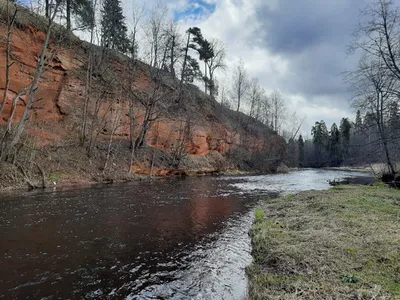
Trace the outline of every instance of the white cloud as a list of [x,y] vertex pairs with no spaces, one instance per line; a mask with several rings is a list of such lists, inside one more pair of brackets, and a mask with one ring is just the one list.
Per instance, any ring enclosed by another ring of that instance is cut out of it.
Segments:
[[[228,70],[224,73],[217,74],[220,84],[225,76],[229,80],[233,67],[239,58],[243,58],[247,70],[251,77],[258,77],[263,87],[269,92],[278,89],[286,99],[287,111],[290,116],[294,111],[299,116],[307,116],[303,132],[308,132],[315,121],[325,120],[328,126],[335,122],[340,122],[341,117],[352,117],[353,113],[348,102],[349,97],[346,93],[346,88],[339,76],[345,63],[345,49],[356,18],[353,14],[358,10],[349,11],[351,6],[345,2],[338,4],[338,8],[329,4],[329,10],[321,3],[316,4],[308,0],[301,0],[295,3],[288,0],[271,0],[267,2],[263,0],[202,0],[208,3],[215,4],[215,11],[199,15],[184,15],[179,22],[183,33],[188,28],[194,26],[201,28],[204,36],[209,39],[218,38],[224,42],[228,51],[227,60]],[[170,19],[174,12],[184,12],[190,4],[190,0],[171,0],[166,3],[171,10]],[[288,13],[280,11],[284,5],[303,6],[299,14],[304,14],[310,6],[316,9],[309,15],[296,16],[296,7],[290,7]],[[277,13],[283,22],[272,24],[266,19]],[[357,0],[357,7],[363,6],[367,0]],[[158,1],[148,0],[145,7],[149,7]],[[338,26],[342,14],[345,19],[343,26]],[[354,63],[354,59],[348,59],[346,63],[351,67]],[[131,1],[124,0],[125,7],[130,5]],[[354,21],[348,21],[349,14],[353,17]],[[280,51],[281,46],[285,47]],[[282,23],[284,28],[280,28]],[[270,47],[274,43],[274,47]]]

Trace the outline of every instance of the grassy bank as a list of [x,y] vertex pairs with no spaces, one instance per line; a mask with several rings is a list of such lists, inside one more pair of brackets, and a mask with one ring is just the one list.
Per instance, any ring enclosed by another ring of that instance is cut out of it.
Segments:
[[256,219],[251,231],[254,262],[247,270],[250,284],[249,291],[249,299],[400,299],[400,191],[381,186],[339,186],[327,191],[310,191],[284,197],[270,201],[255,211]]

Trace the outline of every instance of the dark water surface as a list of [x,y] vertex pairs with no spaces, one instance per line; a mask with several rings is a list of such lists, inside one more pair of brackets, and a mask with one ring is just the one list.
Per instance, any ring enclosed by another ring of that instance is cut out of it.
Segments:
[[166,179],[62,191],[44,191],[0,197],[0,299],[168,299],[244,299],[248,287],[244,268],[251,263],[249,229],[252,221],[253,209],[259,202],[275,196],[279,193],[290,193],[302,190],[328,188],[327,180],[355,176],[367,176],[361,173],[314,170],[304,170],[282,175],[219,177],[194,177],[183,179]]

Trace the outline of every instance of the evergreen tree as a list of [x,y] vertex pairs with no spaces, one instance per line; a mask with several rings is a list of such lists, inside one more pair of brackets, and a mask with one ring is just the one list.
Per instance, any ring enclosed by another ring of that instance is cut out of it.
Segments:
[[302,167],[304,166],[304,158],[305,160],[304,151],[304,141],[302,135],[300,135],[298,139],[298,144],[299,160],[299,166]]
[[67,30],[71,30],[71,22],[72,14],[75,18],[76,22],[79,29],[84,29],[91,28],[94,24],[94,9],[91,0],[65,0],[66,17],[67,23]]
[[207,89],[211,91],[213,87],[213,83],[207,75],[207,64],[211,58],[215,56],[213,47],[209,41],[203,37],[203,36],[200,29],[196,27],[192,28],[190,28],[190,32],[193,36],[193,41],[190,45],[191,48],[197,51],[199,55],[199,59],[204,62],[204,73],[203,80],[205,84],[205,93],[207,93]]
[[207,95],[207,90],[211,91],[212,87],[212,83],[208,74],[207,73],[207,64],[210,59],[214,56],[214,52],[210,43],[208,40],[204,39],[201,43],[199,50],[198,48],[199,55],[199,59],[203,61],[204,61],[204,75],[203,80],[205,84],[205,92]]
[[129,45],[129,41],[127,37],[127,27],[126,27],[120,0],[105,0],[101,11],[102,15],[101,25],[102,39],[102,46],[108,48],[118,50],[124,53],[128,51]]
[[193,80],[199,73],[201,77],[201,72],[198,64],[188,53],[190,49],[197,49],[198,41],[202,39],[201,29],[197,27],[191,27],[186,31],[187,37],[186,46],[182,50],[184,53],[184,58],[182,67],[180,83],[179,94],[177,102],[179,103],[181,99],[183,83],[186,82],[193,82]]
[[339,166],[341,163],[341,153],[340,136],[340,132],[336,124],[334,122],[331,127],[329,139],[329,150],[331,162],[330,165],[333,166]]
[[340,126],[340,133],[342,145],[343,153],[344,158],[346,158],[348,154],[349,149],[350,139],[351,124],[348,118],[342,118]]
[[367,112],[364,118],[363,127],[363,131],[369,133],[367,132],[372,132],[374,127],[375,127],[374,116],[372,113],[368,112]]
[[313,125],[312,129],[313,141],[316,146],[321,149],[326,149],[328,145],[329,135],[325,122],[322,119],[320,122],[316,122],[314,127]]
[[202,78],[202,73],[201,73],[199,64],[197,60],[188,55],[187,58],[187,64],[183,74],[182,73],[183,79],[183,81],[186,83],[193,83],[195,79]]
[[296,167],[296,169],[299,165],[299,149],[297,145],[296,144],[295,140],[291,138],[292,139],[289,139],[287,150],[288,151],[287,156],[287,163],[289,167]]
[[320,166],[327,162],[327,154],[326,150],[328,149],[329,141],[329,134],[325,123],[322,119],[320,122],[316,122],[314,127],[313,125],[312,129],[313,141],[315,148],[315,162]]

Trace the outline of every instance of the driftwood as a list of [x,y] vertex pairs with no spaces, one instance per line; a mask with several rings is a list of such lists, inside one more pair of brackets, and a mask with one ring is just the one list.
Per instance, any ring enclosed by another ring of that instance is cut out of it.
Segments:
[[41,175],[41,183],[40,185],[38,184],[29,176],[28,175],[23,166],[19,164],[15,164],[22,174],[26,183],[28,184],[29,189],[42,189],[46,188],[46,185],[45,174],[42,168],[36,163],[35,164],[39,171]]

